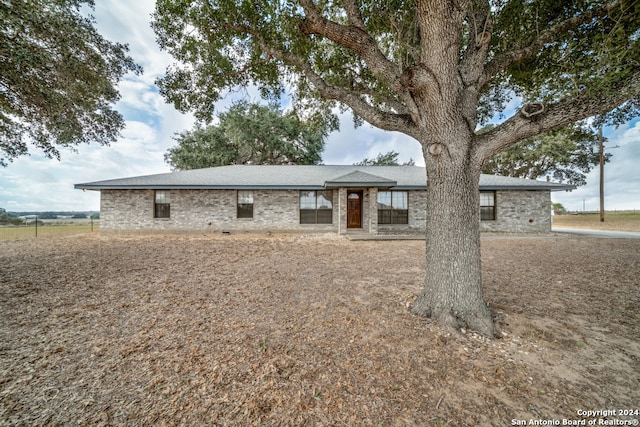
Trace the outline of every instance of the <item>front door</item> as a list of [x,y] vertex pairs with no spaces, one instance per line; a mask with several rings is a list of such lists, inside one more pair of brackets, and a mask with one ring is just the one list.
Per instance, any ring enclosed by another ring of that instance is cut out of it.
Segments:
[[362,199],[363,191],[347,191],[347,228],[362,228]]

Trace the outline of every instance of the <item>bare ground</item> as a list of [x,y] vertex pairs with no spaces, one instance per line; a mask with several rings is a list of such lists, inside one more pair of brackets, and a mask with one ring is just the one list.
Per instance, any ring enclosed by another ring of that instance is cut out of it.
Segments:
[[605,221],[601,223],[599,214],[595,213],[570,215],[554,215],[552,218],[554,227],[578,228],[589,229],[604,230],[623,231],[640,232],[640,213],[632,212],[625,212],[613,213],[607,212],[605,215]]
[[482,242],[485,295],[496,316],[501,338],[488,340],[469,331],[452,334],[430,321],[410,315],[408,307],[420,290],[424,269],[424,241],[349,241],[333,236],[81,236],[0,242],[0,425],[312,425],[316,426],[512,425],[512,419],[581,419],[578,410],[640,409],[640,240],[563,237],[484,236]]

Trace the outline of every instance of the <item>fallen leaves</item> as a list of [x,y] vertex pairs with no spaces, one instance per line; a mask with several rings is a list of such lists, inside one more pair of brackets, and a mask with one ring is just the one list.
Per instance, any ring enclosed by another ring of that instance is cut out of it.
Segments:
[[422,286],[423,241],[354,242],[330,236],[170,236],[95,236],[3,242],[0,255],[0,424],[158,425],[426,425],[504,425],[514,417],[534,418],[533,408],[545,417],[570,416],[577,407],[629,406],[637,402],[639,326],[637,273],[640,269],[640,243],[630,240],[483,237],[486,296],[496,316],[502,339],[488,339],[468,330],[454,335],[431,322],[411,315],[407,309]]

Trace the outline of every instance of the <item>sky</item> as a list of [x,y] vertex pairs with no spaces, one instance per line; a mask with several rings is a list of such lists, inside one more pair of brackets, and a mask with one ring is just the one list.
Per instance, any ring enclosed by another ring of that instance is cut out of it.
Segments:
[[[99,210],[99,192],[75,190],[73,184],[126,177],[171,172],[164,160],[164,153],[177,142],[172,138],[178,132],[192,129],[195,121],[192,115],[180,113],[164,101],[154,82],[174,60],[168,53],[160,51],[149,23],[155,0],[111,0],[107,2],[97,2],[93,14],[99,32],[109,40],[128,44],[132,58],[145,69],[142,75],[126,75],[119,85],[121,99],[115,107],[124,117],[126,126],[118,140],[107,147],[94,144],[77,146],[77,152],[61,149],[61,161],[47,158],[33,148],[29,156],[20,157],[4,168],[0,167],[0,207],[12,212],[74,211]],[[399,153],[399,160],[403,162],[413,159],[417,165],[424,166],[421,149],[417,141],[401,133],[382,131],[367,124],[355,129],[349,112],[340,115],[341,123],[340,130],[329,135],[322,157],[324,164],[351,164],[392,150]],[[605,167],[605,206],[607,210],[640,209],[640,120],[636,120],[617,128],[605,128],[607,152],[612,153],[612,159]],[[552,200],[572,211],[596,211],[599,207],[599,171],[596,167],[587,177],[587,184],[571,192],[552,192]],[[224,111],[234,99],[225,99],[217,105],[218,111]],[[245,92],[250,101],[260,101],[249,93]]]

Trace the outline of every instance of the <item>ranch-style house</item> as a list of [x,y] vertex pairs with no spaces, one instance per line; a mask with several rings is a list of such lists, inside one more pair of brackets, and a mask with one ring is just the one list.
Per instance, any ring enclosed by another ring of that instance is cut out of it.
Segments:
[[[424,231],[426,226],[426,174],[424,166],[356,166],[340,165],[290,166],[233,165],[76,184],[77,189],[101,191],[101,231],[111,232],[150,231],[193,231],[308,232],[363,233],[375,235],[412,234]],[[550,192],[574,189],[571,185],[482,174],[479,185],[481,230],[499,232],[547,232],[551,230],[551,207]]]

